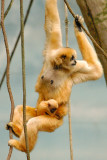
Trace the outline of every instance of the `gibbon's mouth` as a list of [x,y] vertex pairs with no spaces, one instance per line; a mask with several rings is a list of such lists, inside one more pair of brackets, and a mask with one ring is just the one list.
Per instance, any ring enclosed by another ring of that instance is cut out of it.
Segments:
[[46,112],[45,113],[46,115],[50,115]]
[[74,59],[74,63],[70,64],[73,66],[76,65],[77,61],[75,60]]

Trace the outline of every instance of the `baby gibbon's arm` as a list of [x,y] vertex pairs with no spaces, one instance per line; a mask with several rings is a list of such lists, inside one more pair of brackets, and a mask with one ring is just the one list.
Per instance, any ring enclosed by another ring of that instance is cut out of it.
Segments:
[[[73,79],[74,84],[80,83],[86,81],[90,80],[94,80],[98,79],[102,76],[103,70],[101,65],[99,61],[96,53],[94,49],[89,42],[85,34],[82,30],[81,26],[78,21],[79,18],[79,21],[82,21],[81,17],[77,16],[75,21],[74,23],[74,27],[75,33],[79,47],[82,54],[83,60],[84,61],[77,61],[77,63],[78,67],[82,68],[79,70],[75,73],[74,73],[72,77]],[[79,66],[83,65],[82,66],[82,67]]]
[[[46,37],[46,41],[44,55],[49,54],[50,54],[49,51],[50,50],[55,49],[59,49],[57,48],[62,47],[62,37],[60,24],[60,20],[58,11],[57,6],[57,0],[46,0],[45,13],[45,27]],[[48,49],[48,53],[47,51]]]

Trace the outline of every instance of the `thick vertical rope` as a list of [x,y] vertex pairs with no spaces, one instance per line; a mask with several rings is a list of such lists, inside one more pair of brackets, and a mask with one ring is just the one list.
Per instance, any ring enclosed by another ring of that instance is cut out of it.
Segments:
[[21,32],[21,45],[22,59],[22,70],[23,84],[23,122],[25,137],[26,150],[27,156],[27,160],[30,160],[29,146],[27,133],[26,118],[26,88],[25,73],[25,59],[24,44],[24,20],[23,16],[24,18],[23,13],[23,0],[20,0],[20,18]]
[[[70,154],[71,160],[73,160],[73,152],[72,139],[72,132],[71,119],[71,108],[70,101],[69,99],[68,106],[68,112],[69,126],[69,133],[70,147]],[[69,24],[68,18],[67,7],[65,3],[65,25],[66,39],[66,47],[68,47],[68,22]]]
[[73,160],[73,151],[72,138],[72,130],[71,117],[71,108],[70,101],[69,99],[68,107],[68,111],[69,125],[69,133],[70,147],[70,152],[71,160]]
[[[10,78],[9,74],[10,70],[9,72],[10,66],[10,58],[9,49],[7,37],[4,24],[4,3],[5,5],[4,0],[2,0],[1,3],[1,26],[4,38],[4,40],[7,56],[7,69],[6,76],[7,80],[6,78],[7,82],[7,87],[11,103],[11,108],[10,121],[14,120],[13,119],[14,109],[14,101],[11,89],[10,82]],[[11,147],[10,146],[9,152],[7,158],[7,160],[10,160],[12,153],[13,148]],[[13,137],[13,135],[11,129],[9,129],[9,136],[11,140]]]

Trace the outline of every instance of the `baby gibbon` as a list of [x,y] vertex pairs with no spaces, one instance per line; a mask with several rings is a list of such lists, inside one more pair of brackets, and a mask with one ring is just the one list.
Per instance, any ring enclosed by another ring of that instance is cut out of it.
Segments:
[[[36,109],[30,106],[26,106],[27,121],[27,127],[29,146],[30,152],[34,147],[37,140],[37,136],[39,131],[43,131],[52,132],[63,124],[63,118],[67,113],[67,107],[71,92],[72,86],[78,83],[84,82],[90,80],[96,80],[101,77],[103,72],[102,67],[98,59],[97,55],[95,51],[89,42],[81,27],[80,22],[82,23],[82,17],[76,16],[74,23],[74,29],[78,44],[79,47],[82,54],[83,60],[76,60],[77,56],[75,50],[71,48],[64,48],[62,44],[62,38],[59,15],[57,7],[57,0],[46,0],[45,15],[45,23],[46,41],[44,51],[43,50],[44,60],[43,67],[36,83],[35,90],[39,93],[39,97],[37,102]],[[19,137],[19,140],[12,139],[8,141],[9,146],[15,147],[17,149],[21,151],[26,152],[25,140],[23,128],[23,122],[22,115],[23,109],[22,105],[16,107],[14,114],[13,121],[7,124],[7,128],[11,127],[15,135]]]

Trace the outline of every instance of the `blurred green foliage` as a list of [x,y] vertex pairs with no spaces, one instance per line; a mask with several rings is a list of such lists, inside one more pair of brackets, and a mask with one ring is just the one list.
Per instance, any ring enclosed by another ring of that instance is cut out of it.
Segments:
[[[98,14],[97,15],[95,18],[95,23],[98,24],[103,22],[107,20],[107,1],[106,1],[103,9],[102,12],[101,12]],[[106,27],[106,29],[107,29],[107,28]]]

